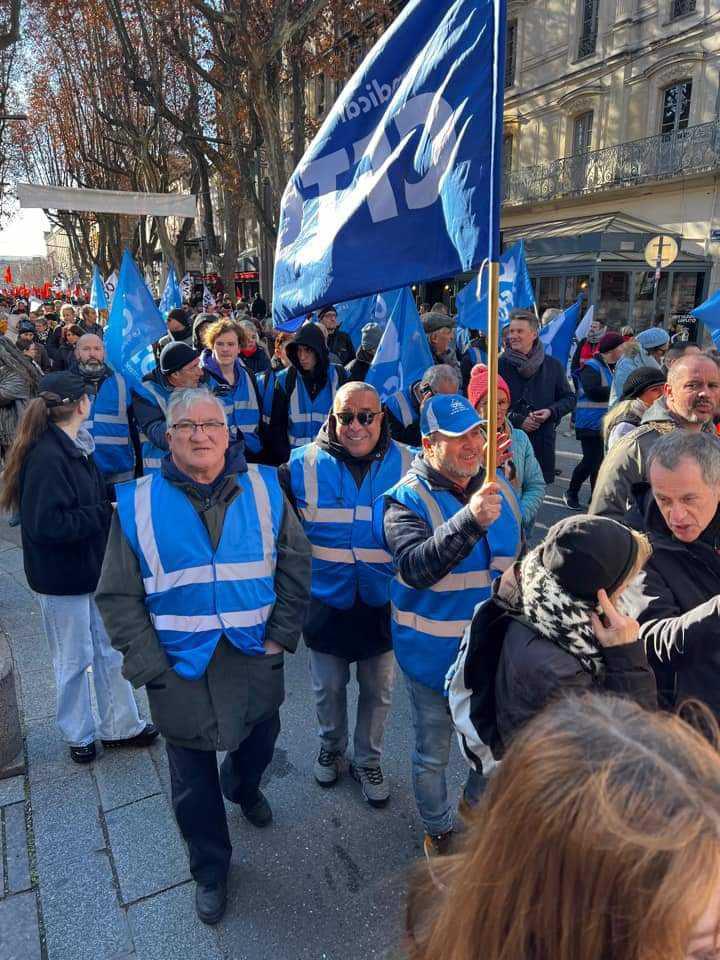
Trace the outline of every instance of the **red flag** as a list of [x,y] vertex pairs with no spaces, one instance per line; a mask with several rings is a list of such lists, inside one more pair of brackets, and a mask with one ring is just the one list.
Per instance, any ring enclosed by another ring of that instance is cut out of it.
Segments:
[[13,284],[13,277],[12,272],[10,266],[7,266],[4,275],[4,281],[9,284]]

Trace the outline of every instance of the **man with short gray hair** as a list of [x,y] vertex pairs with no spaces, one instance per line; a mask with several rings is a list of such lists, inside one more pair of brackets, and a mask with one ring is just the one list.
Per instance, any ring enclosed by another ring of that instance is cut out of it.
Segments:
[[656,440],[649,457],[648,474],[652,493],[645,519],[645,527],[653,548],[653,554],[629,596],[632,614],[641,624],[640,636],[645,642],[648,658],[656,673],[661,704],[670,710],[689,698],[702,700],[720,720],[720,478],[720,440],[713,434],[677,430]]
[[421,445],[420,424],[420,413],[424,404],[433,396],[441,394],[454,394],[460,392],[460,373],[455,367],[445,364],[436,364],[426,370],[421,379],[387,398],[385,405],[391,436],[397,441],[417,448]]
[[[224,913],[231,847],[222,796],[239,805],[248,822],[263,828],[273,820],[270,806],[260,789],[260,779],[271,761],[280,726],[279,708],[284,698],[283,655],[296,649],[309,597],[311,567],[310,546],[281,489],[274,468],[245,464],[241,444],[230,445],[223,404],[206,389],[179,389],[167,403],[167,438],[170,455],[162,460],[160,471],[117,487],[117,502],[96,599],[112,644],[123,656],[123,674],[135,687],[146,686],[151,712],[166,740],[174,812],[189,850],[190,870],[196,882],[196,909],[203,923],[216,923]],[[227,751],[218,776],[216,751]]]

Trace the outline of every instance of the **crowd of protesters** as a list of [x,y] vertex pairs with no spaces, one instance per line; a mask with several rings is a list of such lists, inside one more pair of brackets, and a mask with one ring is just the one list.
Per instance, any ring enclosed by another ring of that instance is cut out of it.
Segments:
[[[392,794],[381,761],[397,668],[407,692],[412,726],[412,781],[433,883],[413,886],[408,917],[410,955],[429,957],[641,957],[611,950],[612,932],[598,929],[595,950],[581,948],[584,918],[558,938],[576,896],[588,912],[617,903],[636,938],[646,918],[634,884],[641,883],[648,910],[667,896],[661,862],[678,890],[698,892],[675,934],[679,943],[705,943],[702,921],[711,891],[677,849],[681,837],[710,870],[718,849],[714,813],[720,779],[710,733],[720,710],[720,657],[714,643],[718,615],[720,510],[720,366],[716,355],[651,328],[636,335],[593,324],[566,369],[543,348],[535,312],[512,310],[497,381],[497,437],[487,437],[488,374],[485,341],[474,331],[463,350],[456,346],[455,321],[441,303],[420,312],[434,363],[414,382],[384,400],[366,379],[383,330],[369,318],[354,345],[329,304],[291,333],[274,332],[258,295],[248,309],[224,299],[211,313],[187,304],[167,314],[167,335],[154,345],[155,366],[137,383],[109,366],[102,320],[89,305],[52,301],[35,310],[12,303],[0,337],[0,449],[4,464],[0,507],[21,530],[26,576],[38,599],[56,673],[58,727],[75,763],[95,761],[97,739],[106,748],[142,748],[162,734],[167,748],[174,813],[188,847],[199,918],[213,924],[224,914],[231,847],[223,797],[259,829],[272,823],[271,802],[260,787],[280,730],[285,658],[303,638],[308,649],[319,742],[312,773],[319,786],[331,789],[347,771],[370,806],[383,808]],[[583,454],[568,480],[565,504],[575,512],[550,528],[536,547],[529,542],[548,485],[556,481],[556,430],[570,414]],[[471,768],[458,803],[450,794],[446,773],[454,733]],[[704,739],[658,710],[675,711],[688,698],[705,704]],[[578,894],[583,869],[602,871],[604,888]],[[613,808],[616,825],[592,831],[595,806]],[[152,720],[139,716],[131,688],[146,687]],[[347,712],[352,663],[359,702],[352,732]],[[469,953],[458,940],[459,902],[474,945]],[[496,445],[498,473],[485,476],[486,444]],[[704,816],[710,824],[705,848],[689,822]],[[668,798],[653,814],[643,805],[642,792]],[[508,830],[521,846],[509,863]],[[592,497],[585,508],[580,499],[586,480]],[[682,769],[682,790],[667,772]],[[670,930],[658,906],[654,923]]]

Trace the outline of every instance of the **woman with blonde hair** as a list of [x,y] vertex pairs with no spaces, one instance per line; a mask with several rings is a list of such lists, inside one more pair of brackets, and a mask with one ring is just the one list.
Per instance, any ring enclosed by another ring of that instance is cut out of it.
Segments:
[[535,718],[515,740],[485,793],[461,855],[433,861],[430,879],[425,869],[412,885],[408,905],[409,960],[716,960],[720,954],[720,758],[715,747],[676,716],[648,712],[626,699],[588,695],[561,699]]

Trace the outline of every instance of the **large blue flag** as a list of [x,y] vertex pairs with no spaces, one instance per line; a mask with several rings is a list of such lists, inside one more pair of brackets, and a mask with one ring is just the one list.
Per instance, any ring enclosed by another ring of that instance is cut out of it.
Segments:
[[383,401],[390,395],[406,387],[421,378],[423,374],[434,362],[411,291],[404,287],[388,320],[377,350],[365,379],[377,389]]
[[541,328],[539,336],[544,346],[546,355],[552,356],[559,360],[565,370],[567,365],[576,328],[579,322],[583,299],[581,298],[550,322]]
[[162,318],[166,320],[169,310],[182,306],[182,295],[180,287],[174,267],[170,264],[163,293],[159,304],[159,308]]
[[[524,241],[520,240],[501,255],[500,262],[499,297],[500,327],[508,323],[510,311],[515,308],[535,308],[535,299],[525,257]],[[458,293],[456,299],[458,325],[487,333],[488,308],[487,301],[487,285],[488,271],[483,271],[481,296],[477,295],[477,282],[475,278]]]
[[108,360],[115,370],[124,374],[132,381],[138,381],[156,365],[151,345],[166,333],[165,323],[129,250],[124,251],[116,290],[104,338]]
[[97,310],[108,310],[108,302],[104,283],[97,265],[94,263],[92,273],[91,291],[90,300],[90,305]]
[[696,317],[708,330],[715,346],[720,348],[720,288],[716,293],[703,303],[691,311],[692,316]]
[[351,338],[356,351],[360,344],[362,327],[366,324],[372,322],[377,323],[384,329],[388,319],[403,293],[402,289],[386,291],[382,293],[336,305],[338,320],[342,328]]
[[273,312],[279,324],[330,302],[339,303],[417,281],[429,281],[472,269],[485,258],[498,259],[506,0],[411,0],[351,78],[289,181],[281,203],[274,281]]

